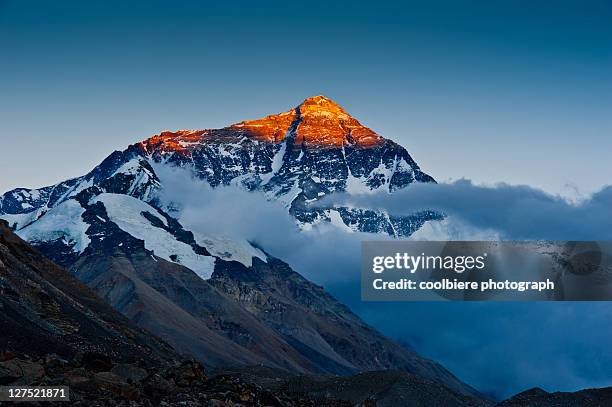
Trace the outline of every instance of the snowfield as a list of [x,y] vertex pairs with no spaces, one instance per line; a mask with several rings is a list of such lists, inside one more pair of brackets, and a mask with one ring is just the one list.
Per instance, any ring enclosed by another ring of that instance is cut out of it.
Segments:
[[236,261],[247,267],[251,267],[253,262],[253,258],[256,257],[265,262],[267,262],[267,256],[260,250],[256,248],[247,241],[245,240],[236,240],[223,237],[211,237],[198,234],[194,232],[195,239],[198,244],[204,247],[213,255],[227,261]]
[[74,252],[81,253],[86,249],[90,242],[90,240],[86,233],[89,225],[83,221],[82,215],[85,211],[76,200],[70,200],[62,203],[49,211],[37,221],[26,227],[16,233],[23,239],[30,242],[50,242],[63,238],[66,243],[71,246]]
[[196,254],[191,246],[178,240],[169,232],[152,224],[142,213],[146,212],[160,220],[167,227],[167,221],[161,213],[149,205],[135,198],[125,195],[104,193],[92,199],[96,202],[100,202],[105,206],[109,219],[124,231],[136,238],[143,241],[146,249],[152,251],[155,255],[168,261],[182,265],[192,270],[202,279],[209,279],[214,271],[215,258],[211,256],[205,256]]

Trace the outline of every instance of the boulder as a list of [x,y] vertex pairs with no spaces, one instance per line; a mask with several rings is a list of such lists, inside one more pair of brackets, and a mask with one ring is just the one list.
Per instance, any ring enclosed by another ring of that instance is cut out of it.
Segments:
[[178,367],[173,369],[173,374],[175,381],[177,385],[182,387],[186,387],[190,386],[196,382],[202,382],[206,380],[206,374],[204,369],[202,365],[196,362],[185,362]]
[[45,368],[55,368],[62,367],[68,364],[67,360],[63,359],[56,354],[49,354],[51,355],[46,355],[44,359]]
[[156,373],[151,375],[145,380],[143,388],[146,395],[153,399],[163,397],[170,395],[175,394],[177,390],[176,385],[172,379],[167,379]]
[[92,381],[97,388],[106,390],[112,393],[116,397],[128,400],[135,400],[139,399],[140,394],[137,388],[126,381],[118,375],[111,372],[99,372],[94,375]]
[[4,362],[16,358],[17,356],[14,352],[6,351],[2,351],[4,352],[0,352],[0,362]]
[[22,377],[22,372],[18,365],[17,365],[11,361],[5,362],[0,362],[0,385],[7,385],[12,383],[16,381]]
[[118,375],[129,383],[138,383],[145,379],[148,375],[148,372],[144,369],[132,364],[118,364],[111,369],[111,373]]
[[94,352],[85,352],[82,357],[81,363],[85,369],[91,370],[95,372],[106,372],[110,371],[113,366],[111,359],[106,355]]
[[34,384],[41,380],[45,375],[45,371],[43,367],[40,363],[23,360],[16,358],[4,362],[0,362],[0,384],[10,384],[27,385]]
[[75,368],[64,373],[63,378],[66,383],[71,387],[80,387],[84,384],[89,382],[91,378],[87,371],[82,368]]

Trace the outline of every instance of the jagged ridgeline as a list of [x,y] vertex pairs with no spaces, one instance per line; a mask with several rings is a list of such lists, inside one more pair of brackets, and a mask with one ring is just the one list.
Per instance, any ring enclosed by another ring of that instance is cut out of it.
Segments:
[[221,185],[240,185],[247,189],[264,191],[269,198],[281,201],[301,225],[306,227],[321,222],[334,222],[358,231],[388,234],[394,236],[409,236],[427,221],[441,219],[441,215],[435,211],[425,210],[403,217],[390,216],[382,211],[347,208],[323,208],[310,204],[330,194],[339,192],[364,193],[380,190],[391,192],[405,187],[414,182],[435,182],[433,178],[423,172],[404,148],[396,143],[382,137],[363,125],[331,100],[321,95],[307,99],[297,107],[286,112],[255,120],[244,121],[221,129],[167,131],[113,154],[87,175],[45,188],[33,190],[19,189],[6,193],[0,200],[0,214],[15,228],[20,229],[39,218],[42,214],[88,188],[97,187],[99,191],[126,194],[149,203],[161,185],[150,163],[189,168],[200,178],[214,187]]

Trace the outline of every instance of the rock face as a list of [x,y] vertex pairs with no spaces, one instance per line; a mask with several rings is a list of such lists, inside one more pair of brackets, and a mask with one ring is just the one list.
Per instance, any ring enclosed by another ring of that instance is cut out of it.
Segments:
[[[126,360],[138,355],[152,363],[160,363],[169,358],[177,357],[176,353],[166,344],[131,324],[127,319],[104,302],[88,288],[16,236],[0,220],[0,324],[2,331],[0,338],[0,352],[7,350],[35,355],[55,353],[64,358],[72,358],[83,352],[95,352],[112,356],[116,360]],[[21,369],[25,372],[33,369]]]
[[280,334],[291,346],[317,364],[320,372],[346,374],[355,372],[400,368],[418,375],[435,379],[467,393],[473,392],[458,382],[455,377],[439,365],[416,354],[385,338],[362,321],[346,307],[337,301],[322,288],[309,282],[280,260],[271,258],[265,263],[256,259],[249,270],[235,263],[220,263],[209,283],[246,308],[260,320]]

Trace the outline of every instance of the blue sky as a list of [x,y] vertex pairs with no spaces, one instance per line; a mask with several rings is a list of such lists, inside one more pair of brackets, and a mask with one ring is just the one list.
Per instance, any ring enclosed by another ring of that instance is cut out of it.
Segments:
[[241,120],[286,110],[312,94],[326,94],[375,131],[406,146],[422,167],[440,181],[465,177],[476,182],[526,184],[570,196],[588,194],[611,182],[612,120],[612,5],[609,1],[569,2],[488,1],[378,2],[366,6],[346,1],[302,4],[289,2],[161,2],[79,1],[43,2],[0,0],[0,133],[5,149],[0,165],[0,191],[19,186],[38,187],[87,172],[111,152],[165,129],[220,127]]

